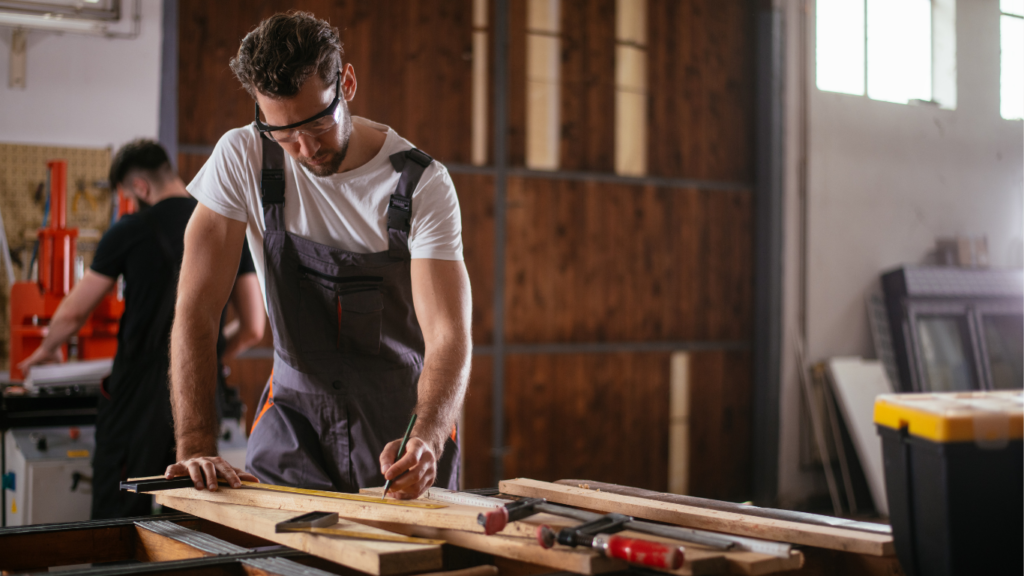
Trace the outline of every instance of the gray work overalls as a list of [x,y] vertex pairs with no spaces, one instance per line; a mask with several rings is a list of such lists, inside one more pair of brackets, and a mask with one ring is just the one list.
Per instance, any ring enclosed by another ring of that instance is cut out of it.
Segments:
[[[353,492],[361,488],[384,485],[378,458],[386,443],[402,437],[417,401],[417,385],[424,361],[424,342],[413,305],[408,242],[413,192],[431,158],[415,148],[392,155],[389,160],[401,176],[388,208],[389,251],[364,255],[313,242],[286,231],[284,221],[285,181],[283,149],[276,143],[261,137],[263,152],[261,195],[266,230],[263,241],[266,297],[275,350],[273,373],[263,393],[248,445],[246,468],[263,482],[296,487]],[[436,486],[458,489],[458,448],[452,433],[438,462]]]

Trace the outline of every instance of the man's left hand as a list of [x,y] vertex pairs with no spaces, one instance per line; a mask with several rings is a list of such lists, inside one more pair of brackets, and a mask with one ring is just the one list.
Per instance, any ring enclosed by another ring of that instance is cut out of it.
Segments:
[[386,480],[392,480],[388,493],[399,499],[416,499],[434,484],[437,472],[437,457],[433,450],[427,443],[416,437],[410,437],[405,447],[405,454],[396,462],[395,460],[402,440],[394,440],[386,445],[380,456],[381,471]]

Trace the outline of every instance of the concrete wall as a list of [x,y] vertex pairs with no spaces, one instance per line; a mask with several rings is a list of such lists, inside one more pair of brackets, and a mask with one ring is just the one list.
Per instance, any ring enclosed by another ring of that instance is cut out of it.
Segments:
[[874,357],[864,298],[882,271],[907,263],[923,263],[933,249],[936,238],[961,234],[987,236],[993,266],[1021,266],[1024,207],[1024,129],[1021,121],[1005,121],[999,115],[999,0],[960,0],[957,4],[957,108],[952,110],[878,102],[862,97],[818,91],[814,84],[814,0],[806,0],[807,18],[800,19],[802,0],[783,1],[787,19],[787,110],[786,223],[783,367],[780,448],[780,501],[793,506],[823,487],[817,474],[798,469],[799,408],[798,349],[802,344],[807,363],[842,355]]
[[[62,34],[33,30],[28,33],[26,89],[9,88],[9,71],[12,28],[0,27],[0,142],[89,147],[117,146],[137,137],[157,138],[159,109],[162,26],[162,0],[142,0],[141,34],[135,39],[114,39],[66,33]],[[126,14],[117,26],[118,31],[130,29],[127,20],[132,4],[130,0],[123,3]]]

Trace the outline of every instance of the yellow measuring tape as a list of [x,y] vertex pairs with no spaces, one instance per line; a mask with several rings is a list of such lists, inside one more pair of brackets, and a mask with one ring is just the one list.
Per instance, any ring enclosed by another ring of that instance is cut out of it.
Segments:
[[[446,507],[448,505],[414,500],[382,499],[378,497],[319,490],[298,488],[246,481],[240,481],[244,487],[256,489],[291,493],[312,496],[318,496],[337,499],[387,505],[408,507],[424,509],[437,509]],[[164,476],[151,476],[152,477],[129,478],[128,482],[133,482],[147,480],[164,479]],[[226,487],[231,487],[222,479],[218,479],[218,483]]]

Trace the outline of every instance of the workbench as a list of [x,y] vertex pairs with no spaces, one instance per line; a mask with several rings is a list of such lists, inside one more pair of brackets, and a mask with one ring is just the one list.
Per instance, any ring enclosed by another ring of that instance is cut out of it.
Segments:
[[[406,504],[385,505],[367,491],[357,496],[281,487],[245,486],[235,489],[225,487],[215,492],[185,487],[168,487],[152,493],[175,514],[131,519],[8,528],[0,530],[0,571],[33,571],[60,565],[93,564],[68,573],[95,576],[186,573],[217,574],[269,574],[323,576],[330,574],[392,576],[470,569],[450,576],[526,576],[569,573],[650,576],[658,573],[609,558],[589,549],[560,546],[542,548],[533,535],[540,524],[557,529],[577,525],[565,517],[542,513],[512,522],[489,537],[475,519],[483,504],[440,500],[428,493],[423,499]],[[691,515],[694,522],[716,522],[720,533],[755,530],[777,541],[756,540],[762,544],[787,547],[785,552],[716,549],[685,542],[686,561],[680,569],[660,571],[679,576],[703,574],[878,575],[895,576],[903,573],[891,551],[891,538],[856,530],[820,526],[696,509],[681,505],[609,494],[602,491],[521,479],[502,482],[502,499],[510,492],[545,491],[554,500],[589,498],[595,508],[630,504],[638,517],[649,517],[650,512]],[[336,530],[363,532],[357,539],[307,532],[281,532],[280,526],[313,509],[340,514]],[[418,538],[437,539],[430,542],[409,542]],[[814,544],[788,544],[805,540]]]

